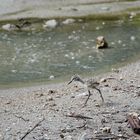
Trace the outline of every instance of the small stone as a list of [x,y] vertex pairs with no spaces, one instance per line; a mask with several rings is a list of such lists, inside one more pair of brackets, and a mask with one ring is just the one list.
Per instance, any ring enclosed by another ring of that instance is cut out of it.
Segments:
[[62,24],[66,24],[65,25],[74,23],[75,21],[75,19],[70,19],[72,18],[68,19],[67,19],[62,22]]
[[59,135],[61,136],[59,137],[64,138],[64,135],[62,134]]
[[34,95],[38,96],[36,97],[41,97],[45,95],[43,93],[39,93],[41,94],[38,93]]
[[96,46],[98,49],[103,48],[107,48],[108,46],[108,44],[105,39],[104,36],[98,36],[96,39]]
[[113,91],[114,91],[118,90],[118,87],[113,87]]
[[104,118],[102,119],[101,120],[102,125],[104,123],[106,123],[106,119]]
[[94,134],[97,134],[98,132],[99,131],[94,131]]
[[102,78],[100,81],[102,84],[102,82],[106,82],[107,81],[106,78]]
[[120,72],[119,69],[112,68],[112,71],[116,73],[119,73]]
[[75,98],[74,94],[72,97],[71,95],[71,98]]
[[123,137],[123,135],[122,134],[118,134],[118,137]]
[[58,106],[54,103],[49,106],[52,107]]
[[42,26],[45,28],[55,28],[58,24],[58,22],[54,19],[46,21],[44,25]]
[[104,85],[105,87],[109,87],[109,85],[107,84]]
[[52,75],[50,76],[49,77],[50,80],[54,79],[54,75]]
[[138,85],[137,88],[140,88],[140,85]]
[[16,26],[12,24],[8,24],[10,23],[3,25],[2,28],[4,30],[10,31],[17,30]]
[[122,127],[120,126],[118,126],[118,132],[121,132],[122,131]]
[[95,105],[96,107],[100,107],[100,106],[97,102]]
[[47,101],[53,101],[54,99],[53,98],[49,96],[47,99]]
[[100,129],[103,131],[101,132],[105,132],[110,133],[111,131],[111,127],[104,127]]
[[136,15],[136,13],[135,12],[131,12],[129,18],[131,19],[135,17]]
[[118,79],[122,80],[125,78],[121,77]]
[[53,94],[57,92],[54,90],[50,90],[49,89],[48,94]]
[[13,101],[8,101],[4,104],[11,104],[12,102]]

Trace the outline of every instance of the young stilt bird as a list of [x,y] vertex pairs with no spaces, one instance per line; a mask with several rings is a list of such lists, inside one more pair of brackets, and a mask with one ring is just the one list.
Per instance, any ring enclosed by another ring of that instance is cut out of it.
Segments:
[[90,89],[96,89],[99,93],[103,103],[104,101],[104,99],[101,92],[99,88],[97,88],[99,84],[99,82],[98,82],[93,79],[91,79],[87,81],[83,81],[79,75],[74,75],[74,77],[73,75],[71,79],[68,83],[68,84],[73,83],[71,82],[76,81],[80,82],[85,85],[88,91],[88,98],[86,100],[84,105],[86,105],[89,98],[90,98],[91,94]]

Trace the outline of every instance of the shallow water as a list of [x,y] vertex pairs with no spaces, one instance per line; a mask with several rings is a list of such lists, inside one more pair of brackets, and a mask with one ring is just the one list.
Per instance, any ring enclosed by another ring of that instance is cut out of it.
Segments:
[[[31,31],[29,32],[25,31],[21,32],[17,31],[11,32],[0,32],[0,85],[8,85],[9,87],[14,84],[21,83],[19,84],[27,83],[50,82],[61,81],[68,78],[75,73],[88,76],[92,75],[109,70],[116,65],[121,64],[125,64],[139,58],[140,54],[140,48],[139,44],[140,40],[140,26],[136,26],[129,22],[126,23],[121,21],[108,21],[104,22],[100,21],[90,21],[86,22],[80,22],[74,23],[70,25],[63,25],[51,30],[37,31]],[[108,49],[100,50],[96,49],[96,45],[95,38],[100,35],[104,35],[110,47]]]

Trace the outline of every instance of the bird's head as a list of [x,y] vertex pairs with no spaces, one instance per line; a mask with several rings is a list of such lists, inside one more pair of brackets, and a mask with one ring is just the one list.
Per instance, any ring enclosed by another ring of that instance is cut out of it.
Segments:
[[72,76],[70,81],[67,83],[69,84],[73,82],[73,81],[77,81],[83,83],[84,85],[84,82],[79,75],[76,74]]

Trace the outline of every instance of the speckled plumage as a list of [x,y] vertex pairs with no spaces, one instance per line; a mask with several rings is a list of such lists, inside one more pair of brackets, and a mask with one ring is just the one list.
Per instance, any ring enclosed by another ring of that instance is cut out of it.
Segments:
[[68,84],[72,83],[73,81],[77,81],[82,83],[82,84],[86,85],[87,89],[89,94],[87,99],[85,103],[86,104],[88,100],[91,95],[90,89],[96,89],[99,93],[103,103],[104,101],[104,99],[101,92],[99,88],[96,88],[99,86],[99,82],[94,79],[90,79],[86,81],[82,80],[80,76],[78,75],[74,75],[73,77],[72,75],[70,82]]

